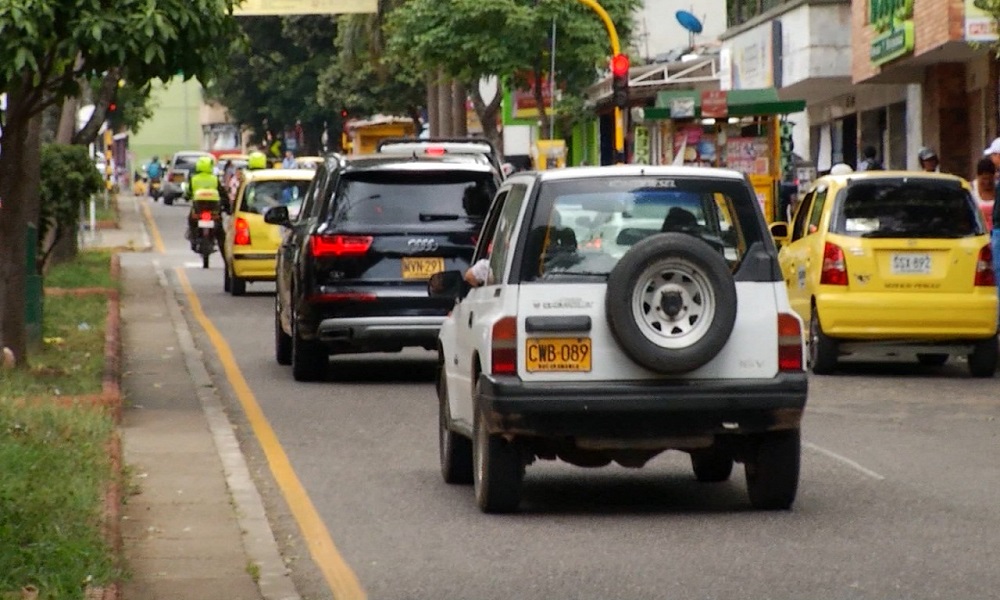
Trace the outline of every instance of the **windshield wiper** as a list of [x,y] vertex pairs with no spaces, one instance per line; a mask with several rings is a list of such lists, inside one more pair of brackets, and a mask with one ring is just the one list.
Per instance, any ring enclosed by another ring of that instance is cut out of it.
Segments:
[[419,218],[421,222],[440,221],[447,221],[458,220],[463,217],[457,214],[441,213],[420,213]]

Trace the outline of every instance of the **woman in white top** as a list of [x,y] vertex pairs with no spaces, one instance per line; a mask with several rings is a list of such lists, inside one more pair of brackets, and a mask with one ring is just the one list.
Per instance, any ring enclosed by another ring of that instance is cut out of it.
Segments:
[[971,183],[973,197],[982,213],[989,229],[993,230],[993,209],[996,198],[996,177],[997,169],[993,162],[990,158],[983,158],[977,163],[976,174]]

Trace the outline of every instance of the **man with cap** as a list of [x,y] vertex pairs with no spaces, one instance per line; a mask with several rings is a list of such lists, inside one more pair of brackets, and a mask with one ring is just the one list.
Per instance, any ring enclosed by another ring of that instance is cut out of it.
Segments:
[[[983,152],[983,156],[990,158],[996,167],[1000,167],[1000,137],[996,137],[992,142]],[[998,171],[998,177],[1000,177],[1000,171]]]

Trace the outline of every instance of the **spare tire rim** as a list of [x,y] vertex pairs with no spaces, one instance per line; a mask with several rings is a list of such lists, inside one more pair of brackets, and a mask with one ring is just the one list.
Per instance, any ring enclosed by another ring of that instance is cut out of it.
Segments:
[[692,262],[677,257],[656,262],[641,273],[632,294],[633,315],[643,336],[659,347],[670,349],[682,349],[697,343],[707,333],[716,314],[717,300],[714,288],[702,270]]

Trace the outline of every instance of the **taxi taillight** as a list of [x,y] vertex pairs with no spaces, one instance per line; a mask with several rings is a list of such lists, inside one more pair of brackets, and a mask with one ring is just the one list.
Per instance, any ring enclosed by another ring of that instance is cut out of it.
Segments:
[[251,239],[249,225],[245,218],[239,217],[235,220],[234,227],[235,229],[234,244],[237,245],[243,246],[251,244]]
[[517,322],[515,317],[503,317],[493,325],[492,331],[491,362],[491,374],[496,375],[512,375],[517,373]]
[[848,276],[843,248],[829,242],[825,242],[820,284],[827,285],[848,285]]
[[974,282],[974,286],[984,286],[991,287],[996,285],[996,278],[993,266],[993,262],[992,251],[990,245],[985,245],[980,251],[978,256]]
[[803,371],[803,352],[802,333],[799,320],[793,314],[783,313],[778,313],[778,363],[780,371]]

